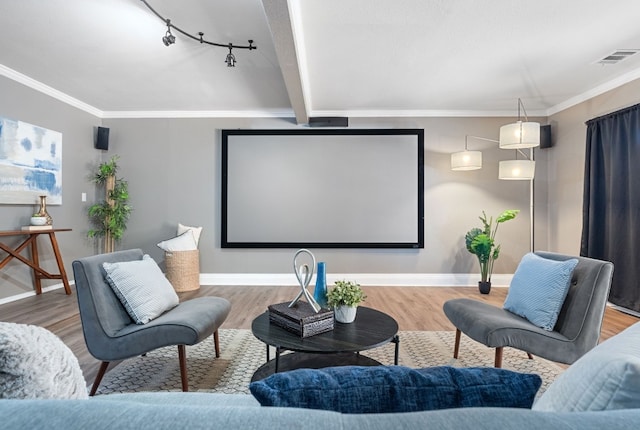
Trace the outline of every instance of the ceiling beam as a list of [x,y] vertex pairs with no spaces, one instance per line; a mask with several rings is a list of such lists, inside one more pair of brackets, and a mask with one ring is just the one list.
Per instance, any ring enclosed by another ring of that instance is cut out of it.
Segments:
[[278,61],[283,77],[288,94],[288,96],[298,124],[307,124],[309,116],[308,106],[306,104],[303,89],[292,24],[287,0],[262,0],[263,5],[272,36]]

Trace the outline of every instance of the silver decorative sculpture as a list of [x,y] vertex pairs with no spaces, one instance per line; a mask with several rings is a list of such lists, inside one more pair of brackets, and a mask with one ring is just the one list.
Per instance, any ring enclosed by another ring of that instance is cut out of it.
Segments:
[[[312,278],[316,264],[315,256],[307,249],[301,249],[296,252],[293,261],[294,272],[301,288],[301,290],[293,301],[287,306],[291,308],[304,296],[306,300],[312,307],[316,313],[320,311],[321,307],[307,290],[307,288]],[[302,254],[307,254],[311,259],[311,266],[305,263],[298,263],[298,257]]]

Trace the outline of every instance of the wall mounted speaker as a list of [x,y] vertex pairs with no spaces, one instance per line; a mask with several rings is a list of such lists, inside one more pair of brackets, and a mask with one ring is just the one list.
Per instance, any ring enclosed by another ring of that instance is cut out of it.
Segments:
[[309,127],[348,127],[348,117],[309,117]]
[[97,132],[95,147],[97,149],[104,150],[108,150],[109,144],[109,128],[103,127],[98,127]]
[[553,143],[551,137],[551,125],[541,125],[540,128],[540,148],[543,149],[549,148],[553,146]]

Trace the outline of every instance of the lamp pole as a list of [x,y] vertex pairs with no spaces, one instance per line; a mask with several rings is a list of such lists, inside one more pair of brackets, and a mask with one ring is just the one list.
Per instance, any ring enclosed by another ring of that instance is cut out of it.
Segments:
[[[530,252],[534,252],[534,190],[535,192],[534,185],[534,178],[530,179],[529,194],[530,218]],[[530,148],[530,160],[534,161],[534,148]]]

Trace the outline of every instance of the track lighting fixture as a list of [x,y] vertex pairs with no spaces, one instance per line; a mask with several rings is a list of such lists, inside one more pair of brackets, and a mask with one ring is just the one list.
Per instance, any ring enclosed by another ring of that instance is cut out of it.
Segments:
[[231,43],[226,44],[209,41],[204,39],[204,32],[198,32],[198,37],[195,36],[177,27],[171,23],[170,19],[166,19],[153,9],[149,3],[145,0],[141,0],[149,10],[150,10],[159,18],[166,23],[167,30],[162,40],[165,46],[169,46],[175,43],[176,39],[174,35],[171,32],[172,28],[179,33],[200,43],[218,47],[225,47],[229,49],[229,52],[226,57],[225,62],[228,67],[235,67],[236,59],[232,52],[232,49],[242,49],[253,50],[258,48],[253,45],[253,40],[248,40],[248,45],[235,45]]
[[170,46],[170,45],[175,43],[175,37],[171,32],[171,27],[170,20],[168,19],[166,20],[167,26],[167,31],[165,35],[162,39],[163,42],[165,46]]

